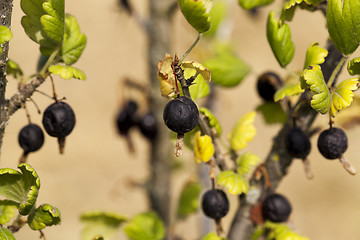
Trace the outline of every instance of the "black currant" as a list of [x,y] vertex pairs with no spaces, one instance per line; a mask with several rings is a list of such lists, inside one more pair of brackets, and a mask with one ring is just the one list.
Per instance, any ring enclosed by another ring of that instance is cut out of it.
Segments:
[[72,108],[68,104],[64,102],[55,102],[46,108],[44,112],[42,122],[45,130],[50,136],[57,137],[60,145],[60,153],[62,153],[64,146],[65,137],[69,135],[72,131],[74,127],[76,122],[75,115]]
[[183,134],[192,130],[197,125],[199,118],[199,112],[197,107],[195,103],[190,99],[184,96],[180,96],[168,102],[164,109],[163,116],[164,121],[167,127],[171,130],[180,134]]
[[26,158],[28,154],[28,153],[37,151],[41,148],[44,142],[44,134],[42,130],[38,125],[34,124],[28,124],[20,130],[18,137],[18,140],[19,144],[24,151],[22,156],[20,160],[20,164],[26,162]]
[[257,91],[259,95],[263,100],[268,101],[274,101],[274,96],[275,92],[279,89],[282,84],[282,80],[280,78],[276,73],[272,72],[265,72],[258,77],[257,82]]
[[128,133],[131,127],[133,127],[136,123],[135,114],[138,108],[137,103],[131,100],[130,100],[126,102],[123,107],[119,112],[116,119],[117,128],[120,134],[126,136]]
[[324,130],[320,135],[318,139],[318,148],[320,152],[325,158],[330,159],[336,159],[340,158],[347,149],[348,145],[347,137],[344,131],[338,128],[329,128],[331,129]]
[[285,142],[285,146],[289,155],[295,158],[305,159],[310,152],[311,148],[311,143],[306,133],[299,128],[291,128],[286,135]]
[[212,189],[205,192],[202,198],[202,207],[204,214],[208,217],[213,219],[218,220],[222,218],[228,213],[229,209],[229,203],[226,195],[222,190],[216,189]]
[[262,208],[262,212],[263,218],[264,220],[268,220],[274,222],[286,222],[291,214],[292,208],[288,200],[282,195],[278,194],[274,193],[276,194],[271,194],[267,196],[263,203]]
[[143,135],[150,140],[155,138],[157,134],[157,120],[155,116],[155,115],[150,112],[149,112],[141,118],[138,124],[140,130]]

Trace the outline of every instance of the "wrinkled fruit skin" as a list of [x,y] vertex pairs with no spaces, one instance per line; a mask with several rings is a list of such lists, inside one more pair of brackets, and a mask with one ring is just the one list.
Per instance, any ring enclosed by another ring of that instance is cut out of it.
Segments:
[[198,109],[196,105],[192,100],[186,97],[182,96],[174,99],[168,102],[164,109],[163,116],[164,121],[167,127],[171,130],[180,134],[183,134],[190,131],[195,128],[198,122],[199,118],[199,113]]
[[44,142],[44,134],[42,130],[38,125],[34,124],[28,124],[20,130],[18,137],[18,140],[19,144],[26,154],[27,153],[34,152],[41,148]]
[[310,152],[311,150],[311,143],[308,136],[307,136],[305,132],[298,128],[293,128],[288,131],[288,132],[285,139],[285,146],[289,155],[295,158],[305,159]]
[[45,111],[43,115],[43,120],[42,120],[44,128],[49,135],[54,137],[61,138],[68,136],[72,131],[74,127],[76,122],[75,115],[71,107],[67,103],[63,102],[57,102],[50,105]]
[[138,108],[137,103],[131,100],[130,100],[126,102],[124,106],[120,111],[117,116],[116,121],[117,128],[120,134],[123,135],[127,135],[131,127],[133,127],[136,123],[135,114]]
[[157,120],[155,116],[151,113],[149,112],[141,118],[138,125],[141,133],[143,134],[143,136],[151,140],[156,138],[157,132]]
[[279,223],[280,222],[286,222],[291,214],[292,208],[288,200],[283,196],[279,194],[270,194],[264,201],[262,207],[262,211],[263,219],[266,220]]
[[204,193],[203,197],[202,198],[202,209],[205,215],[210,218],[217,220],[221,219],[222,218],[228,213],[229,209],[229,203],[226,195],[222,190],[216,189],[211,189]]
[[266,72],[264,73],[258,77],[257,84],[257,91],[260,97],[264,100],[269,102],[273,102],[274,100],[274,96],[275,92],[279,89],[282,84],[282,81],[278,75],[272,72]]
[[330,159],[337,159],[341,157],[343,153],[347,150],[348,144],[347,137],[343,130],[342,130],[338,128],[331,128],[326,130],[321,133],[318,139],[318,148],[320,152],[325,158]]

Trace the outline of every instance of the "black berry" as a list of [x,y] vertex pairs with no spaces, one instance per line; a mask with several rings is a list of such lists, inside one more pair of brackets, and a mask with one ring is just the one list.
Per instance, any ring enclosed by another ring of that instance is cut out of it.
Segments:
[[285,146],[290,156],[297,158],[305,159],[310,152],[311,148],[311,143],[306,133],[299,128],[293,128],[288,131],[288,132],[285,139]]
[[286,222],[291,214],[292,208],[288,200],[283,195],[277,194],[270,194],[264,201],[262,207],[262,212],[263,218],[264,220],[268,220],[274,222]]
[[279,89],[282,84],[282,81],[278,75],[272,72],[266,72],[264,73],[258,77],[257,82],[257,91],[259,95],[263,100],[268,101],[274,101],[274,96],[275,92]]
[[321,133],[318,139],[318,148],[320,152],[325,158],[330,159],[336,159],[340,158],[347,149],[348,146],[347,137],[344,131],[338,128],[331,128],[326,130]]
[[21,147],[24,151],[26,153],[34,152],[41,148],[44,142],[44,134],[42,130],[38,125],[34,124],[28,124],[20,130],[18,137],[18,141]]
[[141,132],[146,138],[150,139],[150,140],[155,138],[157,134],[157,120],[155,116],[150,112],[149,112],[141,118],[138,125]]
[[127,135],[131,127],[133,127],[136,123],[135,114],[138,108],[137,103],[131,100],[130,100],[126,102],[123,107],[119,112],[116,119],[116,122],[118,130],[121,135]]
[[180,134],[183,134],[192,130],[197,125],[199,117],[199,112],[197,107],[195,103],[190,99],[184,96],[180,96],[168,102],[164,109],[163,116],[164,121],[167,127],[171,130]]
[[229,203],[226,195],[222,190],[216,189],[211,189],[204,193],[203,197],[202,198],[202,207],[204,214],[208,217],[213,219],[218,220],[225,216],[228,213],[229,209]]

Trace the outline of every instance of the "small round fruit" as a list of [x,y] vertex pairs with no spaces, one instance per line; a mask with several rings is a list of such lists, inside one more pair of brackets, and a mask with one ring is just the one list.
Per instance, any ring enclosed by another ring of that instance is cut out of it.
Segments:
[[180,134],[183,134],[190,131],[195,128],[198,122],[199,118],[199,112],[197,107],[195,103],[190,99],[184,96],[180,96],[168,102],[164,109],[163,116],[164,121],[167,127],[171,130]]
[[146,138],[150,139],[150,140],[155,138],[157,134],[157,120],[155,116],[150,112],[148,113],[142,117],[139,123],[139,128],[141,132]]
[[264,220],[268,220],[274,222],[286,222],[291,214],[292,208],[288,200],[283,195],[277,194],[270,194],[264,201],[262,207],[262,212],[263,218]]
[[282,81],[278,75],[273,72],[266,72],[264,73],[258,77],[257,82],[257,91],[260,97],[264,100],[273,102],[274,100],[274,95],[275,93],[279,88],[282,84]]
[[202,207],[204,214],[208,217],[213,219],[218,220],[225,216],[228,213],[229,209],[229,203],[226,195],[222,190],[216,189],[211,189],[204,193],[203,197],[202,198]]
[[290,156],[294,157],[295,158],[305,159],[310,152],[311,148],[311,143],[306,133],[299,128],[291,128],[286,135],[285,142],[285,146]]
[[71,107],[67,103],[63,102],[56,102],[47,107],[43,115],[43,120],[42,120],[44,128],[49,135],[55,137],[59,138],[63,138],[69,135],[72,131],[74,127],[76,122],[75,115]]
[[26,153],[34,152],[41,148],[44,142],[44,134],[42,130],[38,125],[34,124],[28,124],[20,130],[18,137],[18,141],[21,147],[24,151]]
[[131,100],[130,100],[126,102],[124,106],[120,111],[117,116],[116,121],[117,126],[118,130],[121,135],[127,135],[131,127],[135,125],[136,123],[135,114],[138,108],[137,103]]
[[325,158],[330,159],[336,159],[340,158],[347,149],[348,146],[347,137],[344,131],[338,128],[331,128],[326,130],[321,133],[318,139],[318,148],[320,152]]

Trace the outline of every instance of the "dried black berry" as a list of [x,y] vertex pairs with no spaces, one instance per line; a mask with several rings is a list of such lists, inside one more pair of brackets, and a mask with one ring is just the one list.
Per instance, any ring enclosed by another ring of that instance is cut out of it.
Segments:
[[262,212],[263,218],[264,220],[268,220],[274,222],[286,222],[291,214],[292,208],[288,200],[283,195],[277,194],[270,194],[264,201],[262,207]]
[[157,120],[155,116],[150,112],[149,112],[141,118],[138,125],[141,132],[146,138],[150,139],[150,140],[155,138],[157,134]]
[[202,198],[202,207],[204,214],[208,217],[213,219],[218,220],[225,216],[228,213],[229,209],[229,203],[226,195],[222,190],[216,189],[211,189],[204,193],[203,197]]
[[120,134],[126,136],[128,133],[131,127],[133,127],[136,123],[135,114],[138,108],[137,103],[131,100],[130,100],[126,102],[123,107],[118,114],[116,120],[117,127]]
[[44,142],[44,135],[42,130],[38,125],[34,124],[28,124],[20,130],[18,137],[18,140],[19,144],[23,150],[27,153],[34,152],[41,148]]
[[311,148],[311,143],[306,133],[299,128],[293,128],[288,131],[288,132],[285,139],[285,146],[290,156],[294,157],[295,158],[305,159],[310,152]]
[[55,102],[46,108],[44,112],[42,122],[45,130],[50,136],[57,137],[59,142],[60,148],[60,153],[63,153],[65,138],[67,136],[71,133],[74,127],[76,122],[75,115],[71,107],[67,103],[63,102]]
[[264,73],[258,77],[257,82],[257,91],[260,97],[264,100],[273,102],[274,100],[274,96],[275,92],[279,89],[282,84],[282,81],[278,75],[272,72],[266,72]]
[[331,128],[326,130],[321,133],[318,139],[318,148],[320,152],[325,158],[330,159],[336,159],[340,158],[347,149],[348,146],[347,137],[344,131],[338,128]]
[[199,117],[199,112],[197,107],[195,103],[190,99],[184,96],[180,96],[168,102],[164,109],[163,116],[164,121],[167,127],[171,130],[180,134],[183,134],[192,130],[197,125]]

